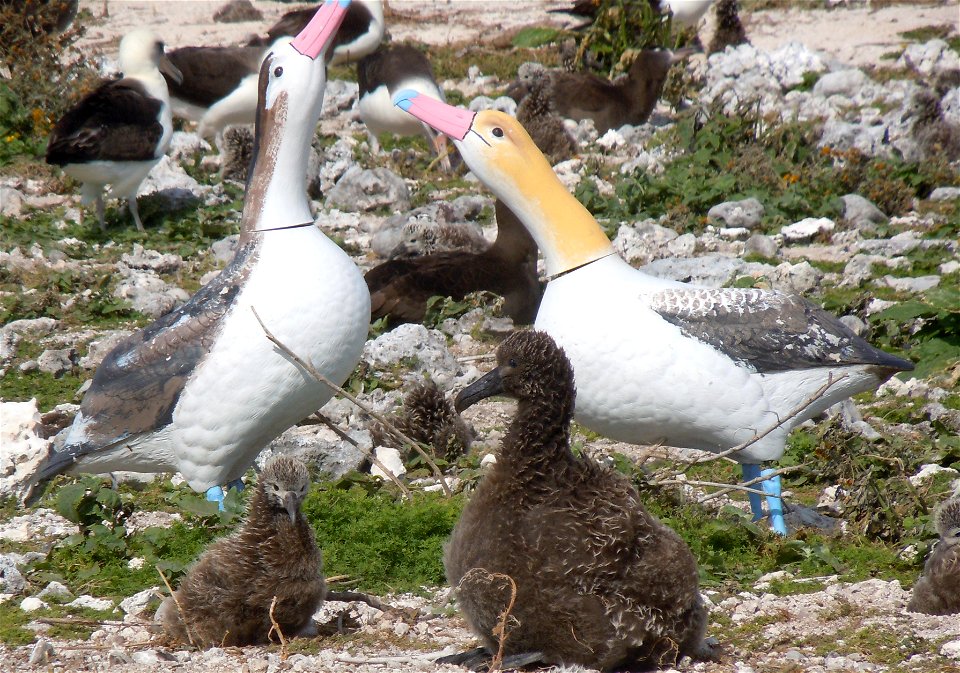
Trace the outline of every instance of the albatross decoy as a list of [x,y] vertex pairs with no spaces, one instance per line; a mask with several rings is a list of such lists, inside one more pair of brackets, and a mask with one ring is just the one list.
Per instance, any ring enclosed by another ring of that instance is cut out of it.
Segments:
[[460,301],[467,293],[486,290],[501,295],[504,299],[503,312],[519,324],[533,322],[542,291],[537,274],[537,250],[535,242],[514,214],[499,199],[495,204],[498,237],[489,248],[479,253],[456,251],[439,252],[425,256],[390,260],[375,267],[364,275],[371,294],[371,320],[388,316],[392,325],[422,321],[426,313],[428,299],[433,296],[449,296]]
[[138,230],[143,231],[136,198],[139,186],[166,151],[172,136],[173,126],[165,75],[175,80],[181,75],[165,55],[162,41],[151,30],[139,29],[127,34],[120,43],[119,62],[124,77],[102,84],[68,111],[55,126],[50,136],[46,153],[46,162],[61,167],[66,174],[83,183],[81,191],[84,203],[95,201],[100,229],[105,231],[103,191],[107,184],[111,186],[111,197],[125,198]]
[[[198,123],[197,133],[202,137],[214,134],[218,139],[227,126],[235,124],[254,124],[258,95],[257,86],[261,61],[267,54],[299,33],[319,10],[316,6],[286,14],[269,32],[269,38],[251,40],[247,46],[194,46],[178,48],[169,52],[170,59],[183,73],[183,83],[168,81],[174,116]],[[356,0],[350,6],[329,52],[328,65],[355,61],[376,49],[384,35],[383,4],[375,0]]]
[[323,405],[332,395],[330,388],[314,379],[268,339],[259,321],[293,352],[333,382],[342,383],[358,363],[369,326],[369,294],[360,272],[348,255],[316,227],[305,188],[307,154],[321,110],[326,79],[323,55],[350,0],[328,1],[299,36],[266,57],[261,68],[255,157],[245,197],[239,246],[233,261],[185,304],[119,343],[98,368],[61,451],[52,455],[38,473],[37,480],[65,471],[101,473],[116,470],[152,472],[179,471],[193,490],[208,490],[208,498],[222,500],[221,484],[240,478],[266,443]]
[[241,646],[268,643],[274,619],[284,636],[295,636],[309,626],[313,615],[323,602],[326,592],[321,553],[316,544],[314,530],[302,513],[301,506],[310,486],[309,474],[304,464],[295,458],[281,454],[270,459],[260,473],[256,490],[250,500],[247,516],[236,532],[213,543],[189,570],[172,596],[165,599],[156,614],[156,620],[173,639],[201,647]]
[[384,45],[357,62],[357,77],[359,88],[359,113],[369,131],[373,153],[379,152],[378,133],[390,133],[403,136],[414,135],[424,135],[439,158],[444,171],[451,171],[451,164],[447,152],[445,135],[438,134],[428,125],[419,122],[396,108],[393,104],[393,95],[404,89],[411,89],[443,101],[443,93],[435,80],[432,66],[426,56],[415,47],[408,45]]
[[[759,289],[709,288],[648,276],[621,259],[595,219],[565,188],[521,125],[507,115],[494,111],[472,112],[408,91],[396,95],[397,105],[451,137],[471,171],[518,216],[544,254],[548,283],[534,324],[562,345],[574,367],[578,383],[577,420],[594,431],[622,442],[657,443],[722,453],[763,435],[731,456],[743,465],[747,480],[760,478],[760,463],[780,459],[790,430],[853,394],[873,389],[896,373],[913,369],[912,363],[872,347],[833,316],[796,295]],[[773,527],[785,534],[778,478],[760,482],[768,489]],[[759,497],[750,498],[755,515],[762,516]]]
[[940,538],[925,564],[922,575],[914,586],[911,597],[907,607],[908,611],[939,615],[960,613],[960,496],[956,496],[938,506],[934,516],[935,523]]
[[504,436],[497,459],[471,496],[445,548],[444,563],[449,584],[457,590],[457,602],[471,628],[491,652],[497,652],[498,640],[494,632],[511,599],[504,575],[512,579],[517,591],[505,629],[505,655],[529,661],[526,654],[538,652],[543,663],[566,666],[576,665],[603,670],[648,670],[644,666],[666,666],[686,655],[703,656],[709,651],[703,639],[708,613],[699,593],[697,563],[688,546],[675,532],[647,512],[629,479],[571,451],[569,442],[575,395],[573,370],[562,349],[544,332],[513,332],[497,349],[497,368],[460,392],[455,403],[459,411],[484,398],[501,393],[518,400],[517,410]]
[[[354,0],[349,8],[337,35],[328,65],[337,65],[356,61],[374,51],[380,44],[385,33],[383,3],[379,0]],[[294,36],[302,30],[317,11],[316,6],[287,12],[272,26],[268,29],[266,37],[255,37],[248,41],[247,46],[266,46],[285,36]]]

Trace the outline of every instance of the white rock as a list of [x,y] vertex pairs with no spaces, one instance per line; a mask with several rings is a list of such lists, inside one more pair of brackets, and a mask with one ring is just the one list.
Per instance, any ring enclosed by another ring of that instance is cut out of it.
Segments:
[[140,616],[149,611],[151,606],[156,607],[160,602],[160,587],[156,586],[139,592],[122,600],[119,605],[120,609],[127,615],[134,617]]
[[114,602],[108,599],[98,598],[88,595],[82,595],[69,603],[67,606],[79,608],[86,608],[103,611],[114,609]]
[[0,402],[0,495],[12,495],[18,497],[25,495],[31,479],[51,452],[51,441],[40,437],[41,419],[35,398],[25,402]]
[[449,389],[465,374],[448,348],[444,334],[438,330],[430,330],[419,324],[404,324],[365,344],[362,358],[376,369],[385,370],[397,370],[398,375],[405,381],[421,380],[426,373],[443,389]]
[[49,607],[48,604],[36,597],[27,597],[21,601],[19,608],[25,612],[31,612]]
[[951,659],[960,660],[960,640],[953,640],[943,644],[940,649],[940,654]]
[[922,292],[938,286],[940,282],[940,276],[933,275],[929,276],[911,277],[896,277],[887,275],[882,279],[884,284],[896,290],[904,292]]
[[932,191],[928,198],[932,201],[947,201],[960,198],[960,187],[938,187]]
[[809,240],[818,234],[833,231],[835,227],[835,223],[828,218],[806,218],[798,222],[783,227],[780,232],[788,242],[797,242]]
[[959,473],[955,468],[944,467],[938,464],[923,464],[920,469],[916,474],[909,477],[909,482],[915,486],[918,486],[932,478],[936,475],[942,473],[946,473],[955,475]]
[[[396,449],[389,447],[378,446],[375,450],[375,456],[383,465],[386,469],[395,476],[399,477],[406,473],[406,469],[404,465],[400,452]],[[389,479],[388,475],[378,465],[373,464],[370,471],[372,475],[380,477],[384,479]]]
[[48,585],[37,594],[37,597],[42,599],[45,598],[64,599],[72,596],[72,593],[66,585],[56,581],[51,581]]
[[487,468],[497,463],[497,458],[495,454],[491,453],[486,453],[483,457],[480,462],[481,468]]

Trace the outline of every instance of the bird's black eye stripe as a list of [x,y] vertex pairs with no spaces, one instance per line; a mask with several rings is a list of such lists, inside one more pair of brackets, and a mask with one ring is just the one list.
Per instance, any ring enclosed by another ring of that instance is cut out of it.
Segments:
[[283,67],[279,66],[275,68],[274,73],[275,77],[281,77],[283,73]]
[[503,137],[504,133],[502,129],[498,127],[494,127],[492,131],[493,135],[498,138]]

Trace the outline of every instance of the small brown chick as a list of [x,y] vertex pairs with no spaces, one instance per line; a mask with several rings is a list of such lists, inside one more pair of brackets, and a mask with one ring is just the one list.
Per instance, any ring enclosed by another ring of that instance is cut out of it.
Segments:
[[926,562],[922,575],[914,587],[907,609],[911,611],[937,615],[960,613],[960,495],[942,503],[935,513],[936,528],[941,538]]
[[[415,386],[406,394],[403,404],[403,411],[391,420],[399,430],[413,439],[434,447],[435,456],[447,460],[454,459],[468,451],[473,438],[471,430],[454,409],[451,403],[432,380],[427,380]],[[393,446],[398,443],[389,435],[381,424],[374,422],[370,427],[374,446]]]
[[586,72],[568,72],[532,67],[518,72],[518,81],[508,87],[506,94],[520,103],[531,89],[534,78],[543,78],[542,91],[551,111],[562,117],[577,120],[592,119],[599,134],[626,125],[637,125],[645,123],[651,115],[661,94],[671,66],[695,51],[687,47],[678,51],[646,49],[639,51],[626,76],[614,82]]
[[463,512],[446,547],[444,561],[448,582],[457,590],[458,604],[469,624],[491,653],[497,651],[498,639],[493,633],[510,601],[509,576],[517,589],[506,630],[505,655],[527,662],[536,658],[548,664],[616,670],[647,670],[643,666],[670,665],[684,655],[705,655],[704,633],[708,615],[698,590],[697,562],[688,546],[676,533],[647,512],[630,480],[570,450],[570,430],[575,398],[573,369],[563,351],[545,332],[513,332],[497,350],[497,368],[459,393],[456,404],[458,411],[490,395],[505,394],[518,400],[517,410],[502,443],[497,462],[483,478]]
[[525,128],[538,148],[546,155],[552,164],[569,159],[579,151],[576,142],[566,129],[561,118],[552,112],[549,98],[545,90],[548,80],[538,79],[531,82],[528,92],[517,107],[516,118]]
[[905,158],[911,161],[922,161],[938,155],[949,161],[960,158],[960,126],[945,117],[939,99],[933,90],[925,89],[915,93],[904,119],[912,119],[911,134],[917,145],[917,151],[913,153],[906,153]]
[[223,135],[223,142],[220,148],[221,156],[221,179],[229,179],[246,183],[253,156],[254,136],[249,126],[228,126]]
[[294,636],[310,624],[312,616],[322,603],[326,593],[321,554],[316,544],[314,532],[299,509],[311,485],[304,463],[286,454],[269,459],[260,475],[256,490],[251,498],[246,519],[234,534],[213,543],[185,575],[178,589],[158,609],[156,619],[168,635],[179,641],[203,647],[252,645],[269,642],[271,629],[270,606],[276,596],[273,616],[285,636]]
[[739,17],[738,0],[719,0],[716,4],[716,30],[708,46],[707,53],[711,54],[723,51],[728,47],[748,43],[746,32]]

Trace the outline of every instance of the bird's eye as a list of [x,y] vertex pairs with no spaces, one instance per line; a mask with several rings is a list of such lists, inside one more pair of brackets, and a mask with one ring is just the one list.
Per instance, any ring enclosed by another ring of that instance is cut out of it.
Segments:
[[274,75],[278,78],[282,76],[283,72],[283,68],[281,66],[277,66],[274,71]]
[[517,367],[517,363],[515,359],[514,358],[510,358],[508,361],[508,365],[511,367]]
[[497,138],[503,137],[504,133],[502,129],[500,127],[497,127],[493,128],[492,133],[495,137],[499,137]]
[[280,490],[278,485],[277,484],[273,484],[273,489],[274,491],[278,491]]

